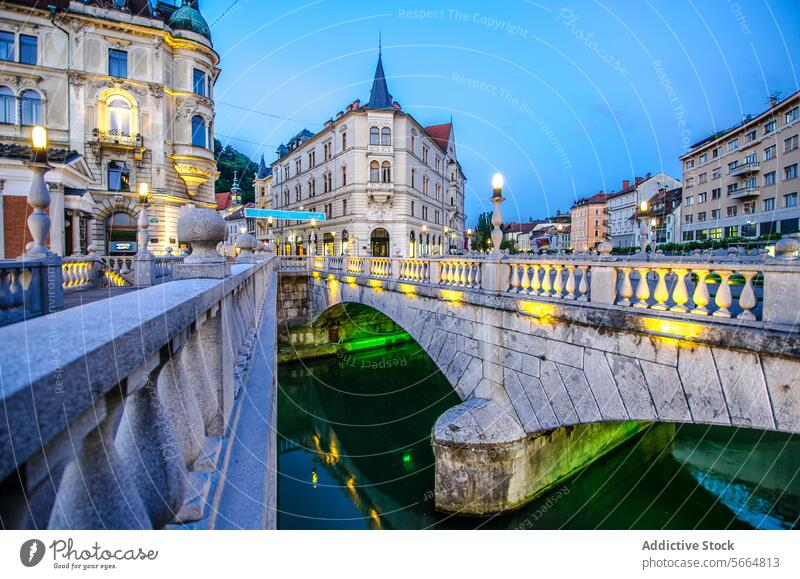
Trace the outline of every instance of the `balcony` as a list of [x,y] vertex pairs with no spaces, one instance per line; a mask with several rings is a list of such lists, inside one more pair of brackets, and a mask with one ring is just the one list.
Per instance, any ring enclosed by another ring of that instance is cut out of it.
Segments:
[[367,195],[372,198],[372,200],[378,203],[386,203],[391,197],[394,192],[394,183],[390,182],[389,183],[379,182],[367,182]]
[[733,199],[738,199],[757,196],[760,194],[760,188],[756,186],[757,187],[747,187],[735,190],[729,192],[729,197]]
[[134,156],[137,161],[141,161],[145,149],[143,143],[143,136],[139,134],[132,135],[116,130],[102,131],[94,128],[92,133],[93,137],[91,144],[96,155],[100,149],[106,148],[128,150],[134,152]]
[[729,175],[732,176],[748,175],[757,172],[759,169],[759,161],[744,163],[740,164],[733,168],[729,170]]

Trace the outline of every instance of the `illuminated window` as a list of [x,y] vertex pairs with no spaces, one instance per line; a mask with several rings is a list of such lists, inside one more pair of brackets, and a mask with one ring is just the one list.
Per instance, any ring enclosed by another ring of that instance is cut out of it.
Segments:
[[109,118],[109,129],[113,134],[130,135],[131,117],[131,106],[124,98],[113,98],[108,102]]

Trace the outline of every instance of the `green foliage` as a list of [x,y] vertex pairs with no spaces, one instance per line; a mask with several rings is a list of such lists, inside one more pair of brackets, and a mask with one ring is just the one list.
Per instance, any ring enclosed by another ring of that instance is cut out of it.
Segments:
[[501,243],[500,250],[508,250],[509,253],[513,254],[517,252],[516,244],[516,240],[512,239],[504,239]]
[[698,249],[702,250],[711,249],[725,249],[731,246],[742,246],[747,249],[763,246],[765,242],[773,241],[781,238],[781,234],[777,233],[772,233],[755,238],[731,237],[720,239],[708,239],[683,242],[675,242],[658,244],[657,249],[667,253],[678,254],[686,254],[691,253]]
[[492,225],[491,224],[491,212],[484,212],[479,215],[477,224],[474,231],[474,238],[472,243],[472,247],[477,250],[486,250],[490,245]]
[[245,203],[254,201],[254,193],[253,178],[258,166],[246,156],[229,145],[223,147],[220,141],[215,139],[214,144],[214,153],[220,175],[215,184],[215,192],[230,192],[235,171],[238,175],[239,185],[242,191],[242,202]]

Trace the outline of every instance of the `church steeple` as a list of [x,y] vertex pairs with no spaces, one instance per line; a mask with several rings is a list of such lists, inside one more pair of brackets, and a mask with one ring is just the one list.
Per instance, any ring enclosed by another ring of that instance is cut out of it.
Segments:
[[376,109],[392,109],[392,98],[389,93],[382,63],[382,51],[381,42],[379,38],[379,51],[378,60],[373,83],[367,108]]

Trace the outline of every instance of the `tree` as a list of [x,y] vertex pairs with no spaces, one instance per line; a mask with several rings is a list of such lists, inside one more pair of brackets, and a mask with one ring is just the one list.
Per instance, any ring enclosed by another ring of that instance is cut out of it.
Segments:
[[475,232],[472,247],[477,250],[485,250],[490,248],[491,232],[492,231],[491,218],[492,212],[484,212],[479,215],[477,224],[475,228]]
[[217,193],[230,191],[233,183],[234,172],[236,173],[239,181],[239,185],[242,191],[242,203],[254,201],[254,193],[253,178],[258,166],[245,155],[229,145],[223,147],[220,141],[215,138],[214,145],[214,153],[220,175],[215,184],[215,189]]

